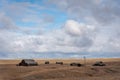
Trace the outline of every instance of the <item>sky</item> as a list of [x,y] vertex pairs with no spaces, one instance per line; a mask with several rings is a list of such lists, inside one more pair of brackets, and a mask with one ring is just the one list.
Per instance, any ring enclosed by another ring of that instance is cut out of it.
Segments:
[[120,55],[120,5],[120,0],[0,0],[0,59],[9,59],[30,58],[52,58],[50,59],[57,58],[80,58],[84,56],[91,58],[118,57],[119,59]]

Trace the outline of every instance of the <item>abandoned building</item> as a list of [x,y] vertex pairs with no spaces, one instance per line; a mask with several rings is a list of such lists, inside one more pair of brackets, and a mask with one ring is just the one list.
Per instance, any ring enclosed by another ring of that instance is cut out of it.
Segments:
[[105,66],[105,64],[101,61],[97,61],[97,62],[92,65],[94,66]]
[[49,64],[50,62],[49,61],[45,61],[45,64]]
[[36,60],[31,59],[24,59],[17,65],[22,66],[37,66],[38,64],[38,63],[34,61]]
[[79,63],[74,63],[76,62],[72,63],[71,62],[70,66],[78,66],[79,67],[83,65]]
[[63,65],[63,62],[56,62],[56,64],[59,64]]

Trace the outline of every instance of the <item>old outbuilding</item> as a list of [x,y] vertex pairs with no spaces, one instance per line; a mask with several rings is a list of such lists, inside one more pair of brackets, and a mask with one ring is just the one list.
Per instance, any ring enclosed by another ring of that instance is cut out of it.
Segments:
[[38,63],[34,61],[36,60],[31,59],[24,59],[17,65],[22,66],[37,66],[38,64]]
[[50,62],[49,61],[45,61],[45,64],[49,64]]
[[82,66],[82,64],[73,62],[73,63],[70,64],[70,66],[78,66],[78,67]]
[[56,64],[59,64],[63,65],[63,62],[56,62]]
[[105,66],[105,62],[104,64],[102,61],[98,61],[94,63],[93,66]]

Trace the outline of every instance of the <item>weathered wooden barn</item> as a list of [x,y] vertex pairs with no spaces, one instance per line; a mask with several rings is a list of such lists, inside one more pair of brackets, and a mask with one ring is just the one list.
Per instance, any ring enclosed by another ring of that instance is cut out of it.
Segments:
[[31,59],[23,59],[19,64],[19,66],[37,66],[38,64],[38,63],[34,61],[36,60]]

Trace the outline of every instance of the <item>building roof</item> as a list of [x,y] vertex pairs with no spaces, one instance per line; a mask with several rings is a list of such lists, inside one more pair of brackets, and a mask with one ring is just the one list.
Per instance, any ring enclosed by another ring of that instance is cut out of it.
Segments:
[[32,64],[36,64],[35,60],[31,59],[23,59],[22,61],[26,62],[24,63]]

